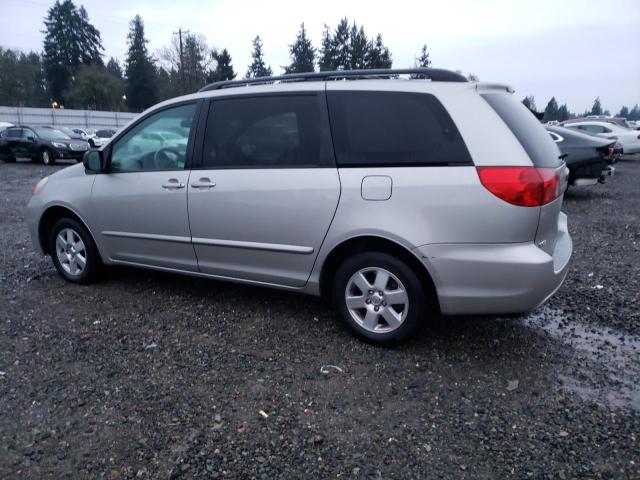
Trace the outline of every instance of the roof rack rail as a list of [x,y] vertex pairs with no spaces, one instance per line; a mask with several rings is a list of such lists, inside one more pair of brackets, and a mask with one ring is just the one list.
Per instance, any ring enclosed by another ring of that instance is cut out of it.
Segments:
[[458,73],[443,69],[421,68],[408,68],[404,69],[373,69],[351,70],[325,71],[288,74],[276,76],[260,77],[248,79],[220,81],[209,84],[200,89],[199,92],[215,90],[226,88],[280,82],[311,81],[323,81],[331,79],[352,79],[378,77],[390,77],[399,75],[408,74],[433,81],[446,82],[467,82],[467,78]]

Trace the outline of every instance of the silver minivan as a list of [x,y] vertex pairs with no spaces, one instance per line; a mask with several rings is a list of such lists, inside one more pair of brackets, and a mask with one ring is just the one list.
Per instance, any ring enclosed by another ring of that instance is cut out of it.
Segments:
[[82,165],[69,167],[39,181],[28,206],[30,229],[35,247],[51,257],[59,273],[70,282],[88,283],[96,279],[102,265],[125,265],[292,290],[330,298],[352,332],[373,343],[392,344],[408,338],[433,315],[478,315],[519,314],[536,308],[558,289],[566,274],[573,247],[561,207],[568,174],[557,147],[531,113],[502,85],[468,82],[462,75],[440,69],[392,70],[321,72],[210,84],[197,93],[166,101],[150,108],[120,132],[102,150],[88,152]]

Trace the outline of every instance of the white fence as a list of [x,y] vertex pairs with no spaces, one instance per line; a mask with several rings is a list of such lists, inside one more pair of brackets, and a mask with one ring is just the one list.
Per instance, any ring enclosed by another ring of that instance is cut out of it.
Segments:
[[101,128],[119,128],[125,125],[138,115],[134,113],[85,110],[76,110],[41,108],[9,107],[0,106],[0,122],[9,122],[16,125],[42,126],[47,125],[73,127],[80,127],[100,129]]

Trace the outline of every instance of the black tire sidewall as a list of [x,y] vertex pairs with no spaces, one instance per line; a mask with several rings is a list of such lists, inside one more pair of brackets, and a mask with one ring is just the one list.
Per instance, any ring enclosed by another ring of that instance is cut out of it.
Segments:
[[[362,339],[373,344],[389,346],[395,345],[407,339],[417,331],[427,311],[425,290],[420,280],[412,268],[403,261],[393,256],[380,252],[363,252],[351,256],[340,265],[336,271],[332,288],[332,299],[335,306],[338,310],[350,332]],[[370,267],[384,268],[394,274],[406,288],[409,301],[409,311],[402,325],[396,330],[386,333],[373,333],[362,328],[352,317],[346,305],[344,295],[348,281],[354,273],[363,268]]]
[[[96,245],[88,231],[81,223],[74,219],[70,218],[62,218],[55,222],[49,233],[48,245],[50,254],[55,267],[62,276],[67,280],[74,283],[83,284],[88,284],[95,280],[100,270],[102,263]],[[71,276],[64,270],[57,257],[56,250],[56,238],[59,232],[65,228],[71,228],[80,236],[85,246],[86,256],[86,265],[84,270],[80,276]]]
[[[42,152],[40,158],[41,163],[42,163],[49,166],[55,165],[56,162],[53,154],[48,148],[44,148]],[[44,160],[44,156],[45,152],[47,152],[49,156],[49,163],[45,163]]]

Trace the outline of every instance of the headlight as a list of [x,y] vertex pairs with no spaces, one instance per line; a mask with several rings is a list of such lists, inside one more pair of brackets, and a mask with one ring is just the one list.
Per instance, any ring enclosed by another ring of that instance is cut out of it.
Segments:
[[34,196],[40,193],[44,188],[48,181],[48,177],[44,177],[38,182],[34,189],[33,194]]
[[52,145],[57,148],[67,148],[67,145],[63,143],[56,142],[52,142]]

